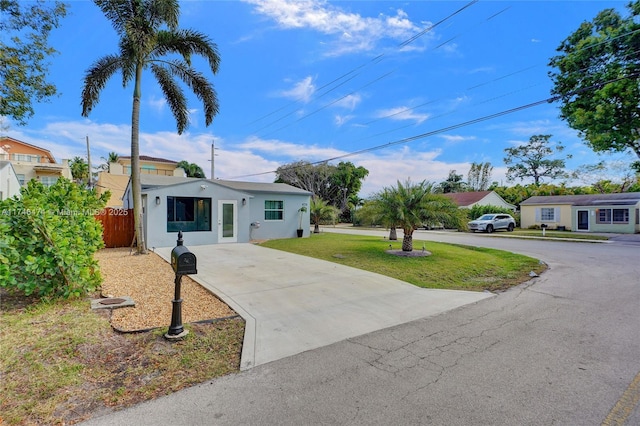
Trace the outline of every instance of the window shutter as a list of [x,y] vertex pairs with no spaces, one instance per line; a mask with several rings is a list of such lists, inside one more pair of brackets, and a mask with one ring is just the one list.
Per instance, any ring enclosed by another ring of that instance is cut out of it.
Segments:
[[535,211],[535,220],[536,222],[540,222],[541,220],[541,208],[536,208]]
[[554,216],[555,222],[560,222],[560,213],[561,209],[558,207],[556,207],[554,211]]

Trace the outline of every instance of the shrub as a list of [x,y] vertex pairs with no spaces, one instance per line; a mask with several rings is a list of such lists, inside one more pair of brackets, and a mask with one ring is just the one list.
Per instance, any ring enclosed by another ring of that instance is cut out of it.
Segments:
[[101,282],[101,277],[93,254],[103,246],[101,223],[93,217],[106,203],[108,193],[99,197],[92,191],[84,189],[64,178],[60,178],[52,187],[46,187],[33,179],[21,191],[21,197],[4,200],[0,204],[0,286],[29,295],[43,297],[74,297],[97,289]]

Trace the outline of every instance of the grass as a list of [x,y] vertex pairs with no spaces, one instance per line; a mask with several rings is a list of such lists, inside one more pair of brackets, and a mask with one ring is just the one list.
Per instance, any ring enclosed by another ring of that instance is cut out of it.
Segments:
[[73,424],[91,417],[161,396],[216,377],[238,371],[245,322],[238,318],[207,324],[184,324],[190,332],[182,341],[169,342],[163,336],[167,329],[135,334],[122,334],[112,330],[106,312],[90,311],[88,300],[41,302],[28,298],[2,295],[0,300],[2,309],[0,316],[1,341],[0,350],[0,425],[37,424]]
[[[541,273],[547,267],[537,260],[523,255],[491,249],[431,242],[425,242],[425,247],[432,255],[423,257],[402,257],[385,253],[390,247],[395,250],[401,249],[401,240],[394,242],[377,237],[346,234],[321,233],[313,235],[309,238],[274,240],[263,242],[263,246],[316,258],[389,276],[425,288],[480,291],[487,290],[491,291],[502,290],[529,280],[531,271]],[[423,241],[414,241],[414,249],[422,250]]]

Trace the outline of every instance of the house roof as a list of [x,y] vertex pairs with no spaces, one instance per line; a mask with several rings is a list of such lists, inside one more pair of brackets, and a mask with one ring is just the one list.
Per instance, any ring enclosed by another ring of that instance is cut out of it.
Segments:
[[242,181],[232,181],[215,179],[214,182],[232,189],[245,192],[278,193],[296,194],[305,195],[311,195],[311,192],[299,188],[283,183],[246,182]]
[[[55,159],[49,150],[27,143],[8,136],[2,136],[0,139],[0,145],[4,148],[5,144],[3,141],[9,142],[11,144],[16,144],[25,146],[42,152],[48,159],[50,163],[56,163]],[[21,152],[11,152],[5,149],[2,150],[9,154],[14,153],[21,154]]]
[[223,186],[238,191],[250,193],[275,193],[286,194],[311,195],[310,192],[282,183],[272,183],[250,182],[221,180],[217,179],[213,180],[201,178],[195,178],[171,176],[140,174],[142,190],[146,190],[164,186],[177,185],[195,181],[200,182],[207,182]]
[[561,204],[579,206],[602,205],[633,205],[640,202],[640,192],[634,192],[631,193],[597,194],[571,195],[541,196],[534,196],[522,202],[521,205]]
[[[140,155],[139,158],[140,161],[159,162],[171,164],[177,164],[178,162],[171,160],[161,158],[142,155]],[[127,160],[131,161],[131,157],[129,156],[119,156],[119,159]]]
[[460,207],[464,206],[468,206],[472,204],[476,203],[480,201],[493,191],[477,191],[475,192],[466,192],[448,193],[442,194],[456,203]]

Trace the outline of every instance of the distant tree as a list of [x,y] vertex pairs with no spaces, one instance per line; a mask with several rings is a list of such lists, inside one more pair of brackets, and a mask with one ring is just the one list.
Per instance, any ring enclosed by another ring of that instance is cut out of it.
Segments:
[[637,183],[640,178],[640,174],[633,173],[627,162],[606,162],[602,161],[596,164],[586,165],[579,166],[572,174],[572,179],[578,179],[591,185],[595,192],[600,193],[619,193],[628,191]]
[[83,158],[76,156],[69,163],[70,170],[74,181],[78,184],[85,184],[88,182],[88,178],[89,170],[87,161]]
[[314,233],[320,233],[319,227],[321,220],[335,220],[338,213],[338,209],[334,206],[330,205],[320,198],[315,196],[311,197],[310,210],[309,209],[311,220],[314,224]]
[[[557,49],[560,54],[552,58],[549,65],[557,69],[549,74],[554,84],[552,94],[559,96],[562,102],[560,115],[573,128],[579,131],[580,135],[595,152],[622,152],[630,150],[640,159],[640,115],[637,110],[640,103],[640,56],[638,50],[640,43],[640,1],[634,0],[627,5],[630,15],[624,18],[613,8],[603,10],[590,22],[583,22],[578,29],[563,41]],[[636,161],[632,166],[640,173],[640,161]]]
[[357,167],[349,162],[341,162],[336,166],[326,163],[312,164],[303,160],[278,167],[275,182],[284,183],[309,191],[315,196],[340,209],[343,217],[349,218],[349,199],[360,191],[364,179],[369,173],[365,167]]
[[190,163],[185,160],[178,162],[177,167],[184,169],[187,177],[200,178],[205,178],[205,174],[201,167],[194,163]]
[[104,163],[98,167],[102,170],[104,170],[110,172],[110,164],[113,163],[117,163],[119,159],[119,155],[115,152],[109,152],[107,158],[103,157],[100,158],[106,163]]
[[331,183],[337,193],[334,201],[340,204],[334,203],[334,205],[340,209],[344,220],[350,217],[349,199],[353,196],[357,196],[362,186],[363,181],[369,173],[367,169],[361,166],[357,167],[351,162],[340,162],[336,167],[331,179]]
[[464,192],[467,188],[467,184],[463,180],[463,174],[456,174],[456,170],[450,170],[447,179],[439,184],[435,189],[436,192],[441,193],[451,193]]
[[[555,147],[550,146],[550,141],[551,135],[533,135],[527,144],[515,147],[505,148],[506,156],[503,160],[508,167],[507,174],[507,179],[511,181],[518,179],[533,178],[534,184],[539,185],[544,178],[553,179],[568,176],[565,172],[565,159],[557,159],[549,158],[556,152],[561,153],[565,147],[558,142]],[[571,158],[571,155],[566,155],[566,159]]]
[[475,163],[475,162],[471,164],[470,169],[468,173],[467,184],[468,189],[472,191],[485,191],[489,187],[491,179],[491,175],[493,170],[493,166],[489,162],[481,163]]
[[47,80],[49,65],[47,58],[59,53],[47,43],[50,32],[59,26],[60,20],[66,16],[66,5],[61,2],[7,0],[0,0],[0,32],[2,36],[0,40],[0,117],[10,117],[23,126],[34,113],[33,103],[45,101],[57,94],[56,86]]
[[197,55],[204,58],[213,74],[217,73],[220,61],[216,45],[205,34],[192,30],[178,29],[180,7],[177,0],[93,0],[110,22],[120,38],[118,53],[105,56],[98,60],[86,71],[81,99],[82,115],[87,117],[99,101],[99,94],[112,76],[120,70],[124,87],[133,81],[131,144],[131,180],[136,240],[138,253],[146,253],[142,219],[142,203],[139,154],[139,124],[143,70],[150,69],[160,87],[176,121],[178,134],[182,134],[189,124],[189,111],[186,97],[177,80],[182,81],[204,105],[205,125],[210,125],[219,108],[217,96],[213,86],[204,75],[192,67],[192,56]]

